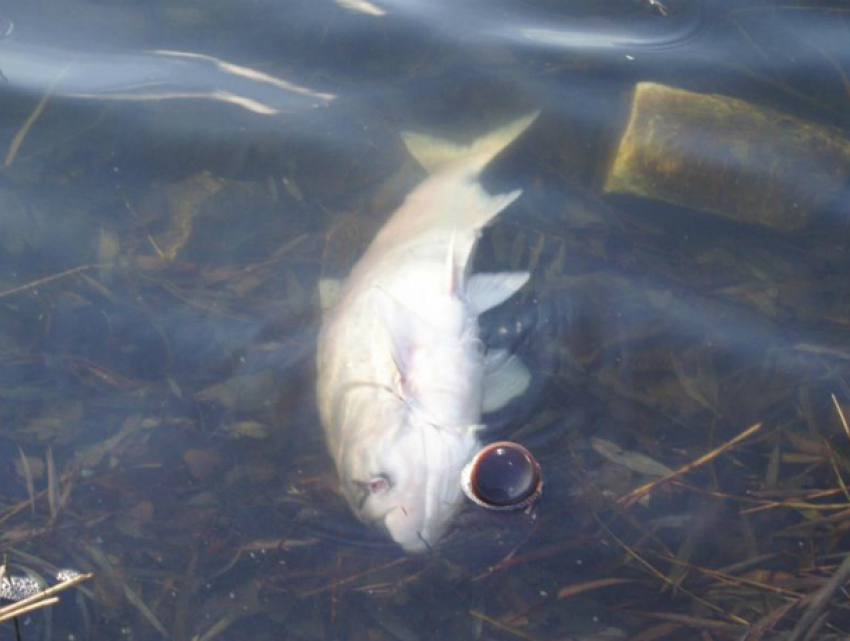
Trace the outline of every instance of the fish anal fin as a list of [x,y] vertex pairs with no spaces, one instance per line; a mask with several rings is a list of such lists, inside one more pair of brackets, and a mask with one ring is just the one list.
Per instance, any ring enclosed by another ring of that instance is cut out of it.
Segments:
[[493,412],[502,408],[525,392],[530,384],[531,376],[527,368],[517,356],[511,354],[506,350],[492,350],[485,356],[485,370],[482,409],[484,413]]
[[467,281],[465,291],[466,298],[479,314],[499,305],[509,298],[525,285],[530,276],[529,272],[516,271],[518,272],[481,273],[472,275]]

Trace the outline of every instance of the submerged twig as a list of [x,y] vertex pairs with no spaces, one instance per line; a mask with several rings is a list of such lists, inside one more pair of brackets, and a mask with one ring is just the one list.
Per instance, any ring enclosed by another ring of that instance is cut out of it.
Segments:
[[848,427],[848,424],[842,409],[835,395],[836,394],[831,394],[832,400],[842,424],[844,431],[850,440],[850,427]]
[[37,601],[26,606],[16,607],[13,611],[5,612],[0,608],[0,622],[26,614],[30,612],[35,611],[54,604],[58,602],[58,597],[54,597],[42,598]]
[[19,616],[28,612],[48,606],[57,602],[59,600],[54,595],[59,592],[74,586],[88,579],[92,578],[93,574],[87,573],[74,576],[41,591],[31,596],[7,606],[0,608],[0,622]]
[[27,119],[24,124],[14,137],[10,145],[6,155],[4,165],[8,167],[13,163],[24,140],[33,126],[44,110],[56,86],[59,82],[67,73],[70,69],[73,63],[68,63],[57,75],[51,82],[46,89],[41,99],[36,107]]

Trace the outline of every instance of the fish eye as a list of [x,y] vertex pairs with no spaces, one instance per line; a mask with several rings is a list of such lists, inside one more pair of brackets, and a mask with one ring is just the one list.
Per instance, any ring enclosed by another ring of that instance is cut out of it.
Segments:
[[371,478],[368,484],[369,492],[372,494],[381,494],[389,490],[392,485],[388,476],[380,474]]
[[463,471],[461,483],[464,494],[479,506],[494,510],[517,510],[527,508],[541,497],[543,483],[539,464],[527,449],[515,443],[507,442],[497,442],[486,447],[476,454]]

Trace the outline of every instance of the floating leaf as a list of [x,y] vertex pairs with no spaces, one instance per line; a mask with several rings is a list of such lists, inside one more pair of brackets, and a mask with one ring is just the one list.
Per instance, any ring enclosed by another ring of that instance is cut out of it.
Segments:
[[626,450],[610,441],[599,438],[590,438],[590,445],[599,454],[611,462],[621,465],[635,472],[652,476],[665,476],[672,473],[672,469],[643,454]]

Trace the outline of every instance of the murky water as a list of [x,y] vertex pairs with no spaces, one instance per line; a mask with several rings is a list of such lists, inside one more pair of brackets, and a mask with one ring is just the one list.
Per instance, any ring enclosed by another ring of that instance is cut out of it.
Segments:
[[[850,10],[837,3],[709,2],[621,0],[560,2],[355,0],[85,3],[30,0],[0,4],[0,153],[0,546],[16,574],[72,567],[95,576],[51,611],[20,617],[23,639],[459,639],[778,639],[798,625],[825,638],[845,638],[850,621],[837,595],[825,619],[807,610],[810,596],[835,572],[845,553],[850,441],[839,411],[850,402],[850,269],[847,192],[850,169]],[[465,141],[534,109],[540,118],[483,176],[491,192],[525,191],[482,237],[475,266],[483,270],[528,269],[532,280],[519,296],[481,319],[486,342],[520,353],[534,376],[527,396],[488,418],[489,436],[518,440],[538,455],[547,481],[543,501],[533,514],[490,514],[468,505],[440,547],[412,557],[353,518],[340,494],[315,411],[315,344],[320,318],[317,281],[345,276],[387,216],[425,175],[404,150],[399,133],[413,129]]]

